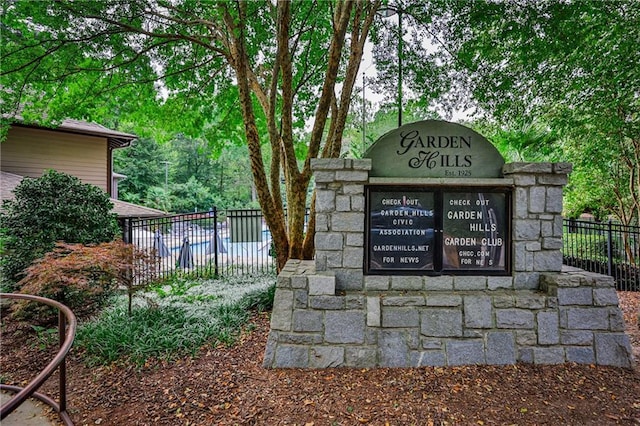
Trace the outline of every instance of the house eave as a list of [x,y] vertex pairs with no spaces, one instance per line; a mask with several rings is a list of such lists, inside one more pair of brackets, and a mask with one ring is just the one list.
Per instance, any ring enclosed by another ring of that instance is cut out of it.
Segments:
[[76,120],[66,119],[58,127],[51,127],[35,124],[27,124],[23,122],[19,118],[11,125],[21,127],[56,131],[89,136],[106,137],[110,149],[116,149],[130,146],[131,142],[139,137],[136,135],[112,130],[98,124]]

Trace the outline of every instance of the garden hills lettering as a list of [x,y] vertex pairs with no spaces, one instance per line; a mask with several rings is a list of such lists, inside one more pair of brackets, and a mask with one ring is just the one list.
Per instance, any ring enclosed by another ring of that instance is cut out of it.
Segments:
[[[449,210],[446,215],[447,219],[452,220],[463,220],[468,221],[470,220],[483,221],[485,214],[481,211],[467,210],[457,211]],[[469,222],[469,231],[497,231],[497,224],[495,223],[473,222]]]
[[[441,167],[442,168],[467,168],[472,166],[472,155],[463,153],[466,151],[471,151],[471,136],[461,136],[451,135],[445,136],[427,135],[423,137],[418,130],[412,130],[400,133],[400,148],[396,151],[397,155],[402,156],[409,155],[408,167],[416,169],[423,167],[430,169]],[[457,149],[461,150],[461,153],[450,153]],[[444,149],[448,153],[442,153]]]
[[416,216],[420,217],[427,216],[429,215],[427,211],[421,210],[381,210],[380,212],[381,216]]
[[438,136],[428,135],[423,139],[417,130],[413,130],[408,132],[400,134],[401,138],[400,144],[403,149],[402,153],[399,149],[398,154],[403,155],[413,148],[431,148],[435,149],[450,148],[471,149],[471,136]]
[[[403,197],[401,198],[383,198],[381,201],[382,208],[379,212],[380,217],[392,218],[391,225],[396,226],[414,226],[414,219],[432,217],[432,212],[420,208],[420,203],[419,199]],[[401,230],[381,229],[379,235],[395,236],[404,235],[407,236],[412,235],[416,236],[425,235],[426,231],[416,229],[408,230],[402,235],[399,231]]]
[[373,161],[369,177],[402,178],[494,178],[501,177],[504,160],[494,146],[485,138],[473,130],[461,125],[440,120],[425,120],[407,124],[390,131],[373,144],[364,154],[364,158],[369,158]]

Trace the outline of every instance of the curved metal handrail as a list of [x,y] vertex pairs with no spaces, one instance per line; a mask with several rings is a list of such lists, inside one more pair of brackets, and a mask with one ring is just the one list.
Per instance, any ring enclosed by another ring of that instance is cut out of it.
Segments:
[[[70,308],[56,301],[39,296],[11,293],[0,293],[0,298],[31,300],[57,308],[59,312],[58,331],[60,349],[53,359],[39,375],[24,388],[10,385],[0,384],[0,389],[17,392],[9,401],[0,407],[0,420],[5,418],[28,398],[34,397],[47,404],[55,410],[65,425],[74,426],[66,408],[66,357],[74,341],[77,324],[76,318]],[[36,392],[40,387],[54,372],[59,366],[59,384],[60,402],[56,403],[53,399],[43,394]]]

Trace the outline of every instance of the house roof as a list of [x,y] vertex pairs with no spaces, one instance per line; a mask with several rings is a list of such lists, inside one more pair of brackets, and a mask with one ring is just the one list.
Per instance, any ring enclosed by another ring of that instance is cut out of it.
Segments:
[[138,205],[120,200],[110,199],[114,206],[113,210],[117,213],[118,217],[153,217],[162,216],[168,214],[165,212],[160,210]]
[[[113,211],[120,217],[151,217],[165,215],[163,211],[138,205],[114,199],[110,199],[114,206]],[[13,191],[23,178],[24,177],[11,173],[0,171],[0,184],[2,201],[6,200],[10,200],[15,198]]]
[[115,149],[129,146],[132,140],[137,139],[137,135],[112,130],[96,123],[89,122],[71,119],[66,119],[58,126],[54,128],[33,124],[24,124],[21,117],[16,117],[16,122],[11,125],[16,126],[45,129],[92,136],[106,137],[110,148]]

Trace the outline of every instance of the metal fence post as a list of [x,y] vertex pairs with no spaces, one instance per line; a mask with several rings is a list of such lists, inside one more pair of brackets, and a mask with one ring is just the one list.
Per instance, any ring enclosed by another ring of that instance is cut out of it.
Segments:
[[129,217],[123,217],[125,218],[121,218],[121,225],[123,242],[126,243],[131,243],[133,238],[132,237],[133,232],[132,225],[132,219]]
[[214,247],[214,273],[217,278],[219,273],[218,267],[219,269],[218,260],[218,240],[219,236],[218,229],[218,225],[217,208],[215,205],[213,208],[214,227],[213,225],[214,231],[213,241]]
[[612,231],[612,222],[610,218],[608,222],[607,233],[607,252],[608,264],[607,262],[608,274],[610,276],[614,276],[612,275],[613,265],[613,254]]
[[[66,357],[62,359],[62,360],[59,366],[59,412],[67,412],[66,377]],[[58,327],[59,347],[61,351],[64,345],[67,329],[67,325],[65,313],[61,310],[59,310],[58,315]]]

